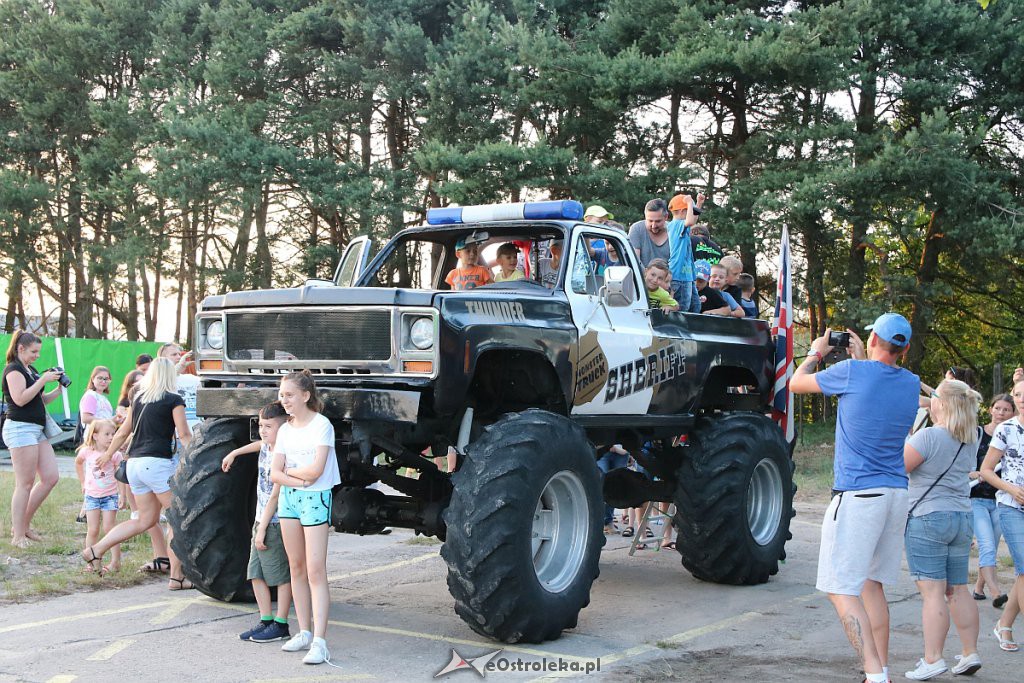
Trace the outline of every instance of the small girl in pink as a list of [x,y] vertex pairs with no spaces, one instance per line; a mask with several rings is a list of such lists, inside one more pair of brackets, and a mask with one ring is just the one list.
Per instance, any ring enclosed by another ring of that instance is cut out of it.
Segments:
[[[122,459],[122,454],[118,451],[104,467],[97,467],[96,460],[103,455],[112,442],[117,427],[111,419],[95,419],[87,425],[82,444],[76,457],[76,467],[84,495],[84,508],[88,525],[85,543],[86,548],[92,547],[100,537],[100,523],[102,518],[103,534],[107,533],[115,526],[118,507],[118,483],[114,477],[115,471]],[[112,561],[101,573],[119,570],[121,561],[120,544],[112,547]]]

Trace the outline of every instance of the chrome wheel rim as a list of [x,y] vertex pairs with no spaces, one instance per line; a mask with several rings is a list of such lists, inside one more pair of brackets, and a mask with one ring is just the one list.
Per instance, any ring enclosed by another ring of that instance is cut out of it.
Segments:
[[548,592],[557,593],[563,591],[575,581],[583,565],[590,522],[590,512],[584,486],[578,475],[566,470],[554,474],[545,485],[538,499],[533,520],[531,542],[533,565],[538,581]]
[[755,542],[762,546],[768,545],[776,536],[780,528],[783,502],[783,488],[781,472],[776,464],[771,460],[766,458],[759,461],[752,472],[747,493],[747,515],[750,532]]

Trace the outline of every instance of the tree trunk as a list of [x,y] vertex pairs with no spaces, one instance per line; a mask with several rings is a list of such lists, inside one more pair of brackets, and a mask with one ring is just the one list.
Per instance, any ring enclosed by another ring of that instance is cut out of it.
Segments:
[[917,271],[916,285],[913,296],[910,320],[912,334],[907,359],[907,367],[913,372],[919,372],[926,350],[925,332],[931,327],[932,308],[930,299],[939,268],[939,257],[944,246],[944,235],[941,228],[941,211],[933,211],[926,231],[920,263]]
[[[865,69],[858,99],[858,107],[855,118],[856,139],[854,149],[854,163],[857,168],[864,166],[874,154],[873,144],[876,124],[877,89],[877,68],[874,64],[871,48],[863,45],[861,51]],[[870,198],[852,197],[853,213],[851,220],[846,293],[848,301],[861,300],[866,281],[866,250],[865,245],[869,223],[871,218],[870,209],[871,205]],[[852,327],[857,323],[848,317],[847,324]]]

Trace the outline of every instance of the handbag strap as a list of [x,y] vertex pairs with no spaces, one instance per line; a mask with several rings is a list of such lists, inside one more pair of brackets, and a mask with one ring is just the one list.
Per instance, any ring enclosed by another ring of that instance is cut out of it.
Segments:
[[916,508],[949,471],[958,458],[960,453],[966,444],[962,442],[956,453],[950,463],[940,476],[934,481],[920,498],[913,505],[908,512],[908,518],[911,517],[913,512]]
[[[145,409],[150,404],[146,403],[147,404],[142,404],[142,408],[139,413],[138,422],[135,421],[133,413],[132,417],[132,428],[129,436],[128,445],[125,449],[123,455],[122,460],[127,460],[130,456],[129,450],[134,437],[137,426],[141,422]],[[134,401],[131,409],[134,411]]]

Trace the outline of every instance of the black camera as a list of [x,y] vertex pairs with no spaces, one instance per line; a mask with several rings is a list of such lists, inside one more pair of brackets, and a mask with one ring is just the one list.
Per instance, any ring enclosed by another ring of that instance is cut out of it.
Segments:
[[850,340],[850,332],[839,332],[831,331],[829,337],[828,344],[833,347],[840,348],[848,348]]
[[64,369],[60,366],[56,366],[49,369],[48,372],[53,372],[59,374],[58,382],[61,387],[67,388],[72,384],[72,380],[64,373]]

